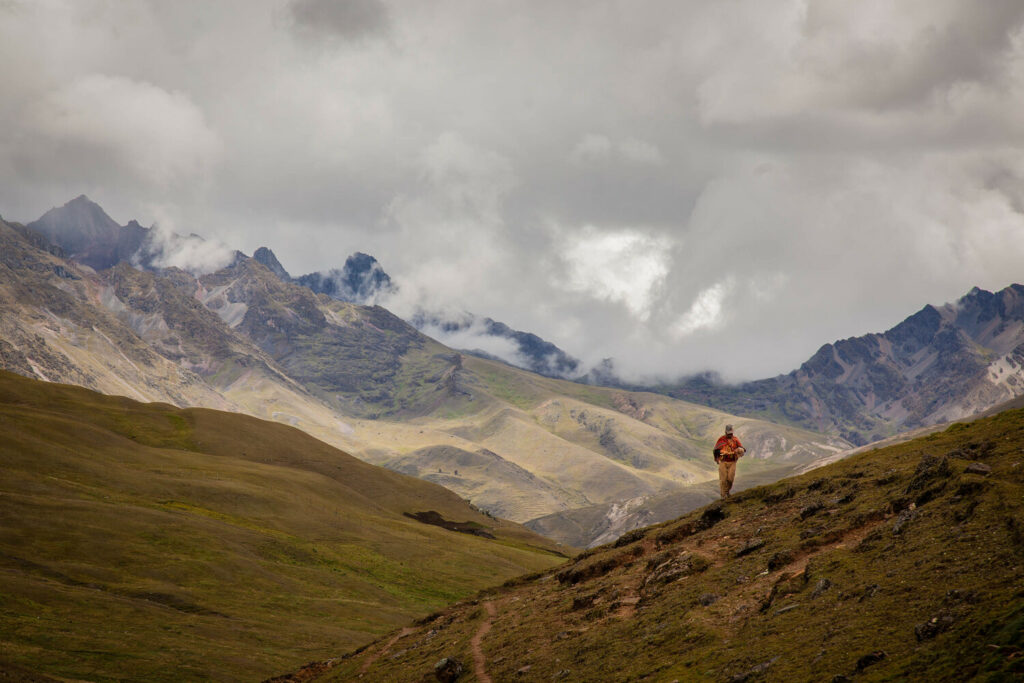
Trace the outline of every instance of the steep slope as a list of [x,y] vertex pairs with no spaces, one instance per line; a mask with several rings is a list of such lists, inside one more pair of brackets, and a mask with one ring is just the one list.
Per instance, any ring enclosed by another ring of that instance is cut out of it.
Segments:
[[857,455],[803,476],[744,492],[726,504],[717,503],[677,520],[634,532],[614,543],[578,556],[571,565],[515,580],[434,614],[431,620],[402,629],[369,647],[302,671],[312,680],[430,680],[436,670],[461,668],[478,680],[709,680],[728,681],[1019,680],[1024,674],[1024,425],[1024,411],[1012,410],[901,445]]
[[676,397],[700,402],[732,412],[783,419],[819,431],[834,431],[857,445],[875,441],[900,431],[966,417],[1024,393],[1024,286],[1014,284],[994,294],[976,288],[955,303],[939,307],[927,306],[887,332],[848,339],[824,346],[796,371],[779,377],[733,386],[718,383],[713,377],[694,378],[676,386],[664,386],[656,389]]
[[[364,463],[293,428],[231,413],[141,403],[0,372],[0,613],[0,678],[6,664],[73,679],[198,680],[254,680],[288,664],[329,653],[340,645],[354,647],[395,626],[487,585],[564,561],[557,546],[511,523],[485,516],[446,489]],[[412,519],[422,515],[437,522],[456,522],[465,533]]]

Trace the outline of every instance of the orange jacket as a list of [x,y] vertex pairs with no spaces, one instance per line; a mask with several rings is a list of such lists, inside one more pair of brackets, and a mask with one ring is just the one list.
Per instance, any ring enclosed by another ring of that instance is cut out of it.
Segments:
[[734,436],[724,435],[718,439],[715,445],[714,450],[718,453],[720,458],[727,461],[735,461],[738,457],[735,452],[742,447],[740,440]]

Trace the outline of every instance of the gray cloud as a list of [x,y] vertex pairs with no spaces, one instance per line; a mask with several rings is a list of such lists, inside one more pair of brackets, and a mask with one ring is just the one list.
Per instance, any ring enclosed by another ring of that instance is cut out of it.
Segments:
[[290,5],[290,10],[297,24],[303,28],[315,32],[333,35],[348,40],[358,39],[383,33],[387,30],[389,23],[389,14],[386,6],[378,0],[293,0]]
[[330,269],[358,250],[375,255],[401,288],[392,305],[401,313],[425,305],[472,311],[538,334],[590,363],[609,356],[635,377],[715,368],[737,378],[790,370],[826,341],[889,327],[924,304],[952,300],[975,285],[993,289],[1024,279],[1024,155],[1024,7],[1014,1],[931,0],[652,2],[329,2],[117,3],[48,1],[0,4],[0,39],[11,57],[0,68],[0,214],[27,221],[85,191],[120,221],[170,224],[247,251],[269,244],[292,273]]

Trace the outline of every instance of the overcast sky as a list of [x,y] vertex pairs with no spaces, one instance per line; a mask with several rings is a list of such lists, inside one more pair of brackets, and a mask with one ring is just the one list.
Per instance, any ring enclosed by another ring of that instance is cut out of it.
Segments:
[[403,315],[418,305],[472,311],[540,335],[589,363],[609,356],[628,375],[660,375],[714,369],[735,380],[791,371],[825,342],[888,328],[926,304],[954,300],[975,285],[994,290],[1024,279],[1024,3],[1019,0],[668,0],[664,2],[291,0],[181,1],[0,0],[0,215],[26,222],[84,192],[116,219],[202,234],[248,252],[269,245],[293,275],[338,266],[356,249],[375,255],[402,290],[390,306]]

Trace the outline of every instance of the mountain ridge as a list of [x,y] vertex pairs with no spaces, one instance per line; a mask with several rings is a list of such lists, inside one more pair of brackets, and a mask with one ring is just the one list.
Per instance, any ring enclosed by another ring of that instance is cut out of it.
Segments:
[[662,385],[652,390],[747,415],[768,415],[823,432],[833,432],[858,445],[885,438],[899,431],[966,417],[1024,393],[1024,285],[1013,284],[995,293],[975,287],[956,302],[937,307],[929,304],[885,332],[852,337],[824,345],[795,371],[767,379],[730,385],[719,382],[713,375],[691,378],[675,385]]

